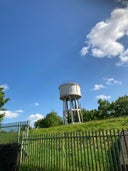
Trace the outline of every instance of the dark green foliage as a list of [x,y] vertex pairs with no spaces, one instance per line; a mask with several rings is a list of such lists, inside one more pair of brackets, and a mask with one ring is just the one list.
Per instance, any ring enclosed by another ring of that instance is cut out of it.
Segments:
[[111,104],[109,101],[100,99],[98,101],[98,109],[88,110],[87,110],[83,108],[82,110],[83,118],[84,123],[86,121],[94,120],[98,120],[114,117],[121,117],[128,116],[128,96],[124,95],[126,96],[119,97],[115,102],[114,100]]
[[[0,87],[0,123],[1,122],[5,114],[4,113],[5,110],[7,109],[4,108],[3,107],[5,104],[6,103],[9,101],[9,98],[5,98],[5,95],[4,88]],[[3,112],[1,113],[2,110]]]
[[99,99],[98,102],[98,109],[99,110],[95,109],[90,110],[82,109],[83,119],[85,121],[96,120],[103,119],[109,117],[110,107],[110,103],[106,100]]
[[124,95],[126,96],[120,97],[116,100],[116,101],[111,104],[112,114],[114,117],[123,116],[128,116],[128,96]]
[[90,110],[90,111],[83,108],[82,110],[83,118],[84,121],[89,121],[97,119],[97,110],[96,109],[92,110]]
[[61,117],[58,116],[57,113],[52,111],[51,113],[48,113],[46,117],[35,122],[35,123],[34,125],[36,129],[37,127],[40,128],[49,128],[50,127],[62,125],[62,121]]
[[[98,101],[98,109],[87,110],[83,108],[82,110],[83,120],[84,122],[94,120],[100,120],[108,118],[117,117],[121,117],[128,116],[128,96],[124,95],[126,96],[119,97],[117,100],[110,103],[109,101],[100,99]],[[47,115],[44,119],[43,119],[36,121],[34,127],[35,125],[35,128],[39,127],[40,128],[48,128],[50,127],[62,125],[62,121],[61,117],[60,117],[56,114],[58,113],[52,112],[48,114]],[[68,117],[68,123],[71,123],[71,115],[69,112]]]
[[99,119],[103,119],[108,117],[109,116],[110,104],[107,100],[105,100],[99,99],[98,102],[99,106],[98,107],[97,118]]

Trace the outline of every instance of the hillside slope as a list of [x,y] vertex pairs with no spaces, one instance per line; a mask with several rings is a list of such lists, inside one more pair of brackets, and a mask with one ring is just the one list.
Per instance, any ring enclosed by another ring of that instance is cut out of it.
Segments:
[[122,118],[124,117],[119,117],[121,118],[115,118],[107,119],[103,120],[91,121],[85,123],[77,124],[73,124],[65,125],[54,127],[46,128],[32,129],[30,130],[30,134],[42,134],[51,133],[68,132],[73,132],[89,130],[98,130],[105,129],[103,130],[114,129],[120,129],[118,130],[124,129],[128,129],[128,117]]

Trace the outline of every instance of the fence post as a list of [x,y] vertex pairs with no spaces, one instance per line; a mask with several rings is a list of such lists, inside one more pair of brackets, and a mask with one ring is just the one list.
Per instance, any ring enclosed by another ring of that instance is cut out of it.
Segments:
[[127,142],[128,138],[127,141],[125,136],[127,136],[128,136],[128,134],[126,135],[125,134],[124,130],[122,128],[122,132],[121,137],[122,137],[120,141],[121,149],[121,151],[122,155],[120,157],[122,168],[124,171],[126,171],[128,166],[128,153]]
[[20,140],[20,131],[21,127],[20,129],[21,124],[22,123],[18,122],[18,129],[17,140],[19,144]]

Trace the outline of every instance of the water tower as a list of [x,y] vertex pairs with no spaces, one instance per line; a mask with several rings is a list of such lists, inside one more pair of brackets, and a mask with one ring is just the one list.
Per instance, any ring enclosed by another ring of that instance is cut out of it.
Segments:
[[74,82],[69,82],[71,83],[66,83],[59,86],[60,96],[60,100],[64,101],[63,102],[63,120],[64,124],[73,123],[81,123],[83,119],[82,118],[82,114],[81,109],[79,104],[79,100],[81,97],[80,85],[79,84]]

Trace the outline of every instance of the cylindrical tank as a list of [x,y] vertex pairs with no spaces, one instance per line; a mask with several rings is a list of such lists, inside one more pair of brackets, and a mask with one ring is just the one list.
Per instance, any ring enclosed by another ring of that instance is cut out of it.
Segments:
[[80,85],[79,84],[74,82],[69,82],[71,83],[66,83],[59,86],[60,95],[60,99],[62,100],[66,99],[67,100],[70,98],[74,98],[78,99],[82,97],[81,96]]

